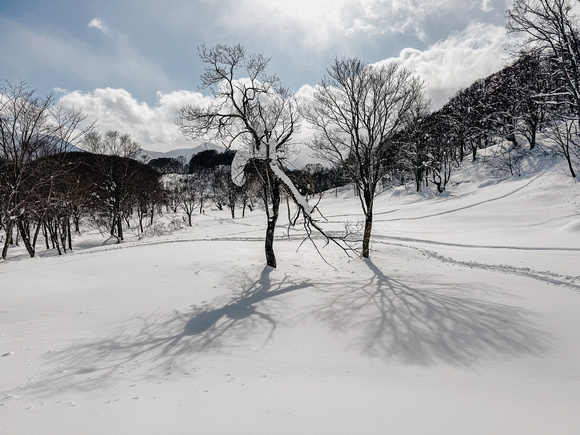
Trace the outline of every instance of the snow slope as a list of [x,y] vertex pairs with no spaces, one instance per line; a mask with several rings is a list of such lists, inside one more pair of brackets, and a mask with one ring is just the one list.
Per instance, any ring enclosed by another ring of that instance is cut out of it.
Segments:
[[[0,434],[118,433],[379,434],[579,434],[580,396],[580,184],[566,175],[564,166],[557,164],[518,178],[494,181],[474,167],[463,170],[442,197],[396,189],[378,197],[371,261],[350,258],[333,245],[322,248],[323,260],[308,242],[300,247],[301,238],[281,225],[275,247],[279,266],[275,271],[264,267],[263,248],[264,215],[256,211],[244,218],[228,219],[228,212],[209,211],[195,218],[195,225],[166,236],[129,241],[121,245],[108,245],[88,234],[76,242],[83,248],[60,258],[41,253],[35,260],[11,251],[11,260],[0,264]],[[324,198],[320,206],[328,220],[325,227],[337,229],[362,219],[356,199],[347,187]]]

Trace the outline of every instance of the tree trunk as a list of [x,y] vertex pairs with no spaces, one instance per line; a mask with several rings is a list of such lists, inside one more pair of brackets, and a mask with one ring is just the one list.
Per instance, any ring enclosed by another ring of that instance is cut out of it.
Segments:
[[365,215],[365,225],[363,237],[362,256],[365,258],[370,258],[370,244],[372,228],[373,220],[374,190],[373,186],[369,186],[369,190],[365,189],[364,193]]
[[42,218],[38,223],[35,229],[35,232],[32,240],[32,244],[35,250],[35,248],[38,238],[39,234],[41,229],[42,223],[44,220],[44,218]]
[[275,231],[276,224],[276,220],[273,218],[269,218],[267,226],[265,242],[265,253],[267,265],[273,268],[277,268],[277,264],[275,254],[273,247]]
[[570,173],[572,177],[572,178],[576,178],[576,174],[574,170],[570,155],[569,156],[569,152],[567,155],[566,153],[566,157]]
[[70,218],[67,218],[66,224],[67,228],[67,235],[68,247],[71,252],[73,250],[72,245],[72,232],[71,227]]
[[24,223],[20,220],[18,220],[17,225],[22,238],[22,240],[28,253],[32,259],[35,255],[35,246],[32,245],[30,234],[30,229],[25,227]]
[[120,216],[117,218],[117,236],[120,242],[121,240],[122,242],[123,238],[122,220]]
[[420,192],[421,191],[422,177],[422,172],[420,169],[416,169],[415,173],[416,191],[416,192]]
[[363,238],[362,253],[363,258],[370,258],[370,243],[372,227],[373,219],[372,210],[365,215],[365,225]]
[[49,225],[49,231],[51,239],[53,245],[57,250],[59,256],[63,254],[62,253],[59,243],[58,236],[58,223],[56,220],[53,224],[52,221]]
[[48,233],[47,227],[46,223],[43,223],[43,234],[45,241],[46,249],[48,250],[50,249]]
[[534,124],[530,126],[530,141],[529,139],[530,150],[532,150],[535,148],[536,142],[536,137],[537,127],[535,122]]
[[13,222],[14,221],[9,220],[6,224],[5,230],[6,238],[2,252],[2,260],[6,260],[9,247],[12,242]]
[[63,218],[61,222],[57,225],[57,235],[59,230],[60,232],[60,243],[65,254],[67,253],[67,244],[66,246],[67,240],[65,223],[65,219]]
[[[271,208],[272,206],[271,214],[268,212],[268,218],[265,241],[265,253],[267,265],[273,268],[277,268],[277,264],[273,246],[274,242],[275,230],[279,214],[280,198],[279,183],[277,181],[269,188],[271,197]],[[268,211],[268,204],[266,204],[266,208]]]

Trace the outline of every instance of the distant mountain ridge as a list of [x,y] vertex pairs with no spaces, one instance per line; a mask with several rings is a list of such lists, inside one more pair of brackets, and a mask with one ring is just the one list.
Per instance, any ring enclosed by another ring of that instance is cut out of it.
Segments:
[[156,158],[168,157],[169,158],[176,158],[183,156],[187,164],[191,159],[191,157],[201,152],[209,150],[215,150],[222,153],[226,147],[209,142],[205,142],[195,147],[189,148],[181,148],[165,152],[141,150],[137,157],[139,159],[143,159],[145,162]]
[[72,144],[67,142],[65,145],[64,150],[66,152],[85,152],[82,149]]

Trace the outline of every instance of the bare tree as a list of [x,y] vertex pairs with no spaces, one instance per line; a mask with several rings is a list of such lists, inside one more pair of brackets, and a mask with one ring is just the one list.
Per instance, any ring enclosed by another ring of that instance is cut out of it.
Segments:
[[273,247],[275,230],[278,219],[282,190],[292,197],[304,220],[306,229],[319,228],[311,217],[311,209],[307,202],[299,193],[284,171],[283,161],[292,150],[291,141],[298,128],[300,119],[297,102],[286,88],[282,86],[278,77],[266,73],[269,59],[260,54],[248,55],[241,45],[230,46],[218,45],[211,48],[200,46],[198,52],[201,60],[206,66],[201,78],[201,89],[211,89],[214,98],[206,105],[188,105],[180,109],[178,124],[184,135],[194,137],[212,136],[228,148],[238,148],[232,164],[232,178],[239,186],[245,182],[245,171],[248,166],[258,175],[262,185],[267,222],[265,242],[265,251],[267,266],[276,267],[276,259]]
[[87,134],[83,141],[84,149],[89,152],[99,155],[112,155],[121,157],[134,159],[141,149],[140,144],[132,139],[129,133],[122,134],[117,131],[107,131],[104,135],[94,132]]
[[[214,201],[218,207],[223,207],[224,204],[229,208],[232,219],[235,219],[235,209],[240,201],[242,188],[234,183],[231,177],[231,169],[227,166],[224,165],[220,166],[216,166],[213,171],[213,191]],[[221,204],[218,205],[218,200]]]
[[567,162],[569,171],[572,177],[576,179],[576,173],[574,168],[576,164],[580,163],[580,130],[577,123],[572,120],[562,120],[551,127],[551,131],[554,137],[554,139],[560,149],[560,151],[564,156]]
[[178,177],[174,174],[168,176],[163,176],[162,180],[165,192],[166,204],[166,209],[171,212],[176,213],[179,206],[181,190],[180,185],[180,177]]
[[1,258],[6,259],[14,227],[18,227],[23,242],[30,256],[35,256],[35,244],[43,221],[54,199],[52,195],[55,177],[64,170],[58,157],[72,144],[76,143],[92,128],[92,124],[83,126],[85,118],[80,110],[67,109],[55,104],[53,93],[42,97],[37,96],[34,90],[29,89],[26,83],[21,81],[17,84],[7,83],[0,88],[0,200],[2,219],[6,236]]
[[122,134],[116,131],[108,131],[104,135],[94,132],[87,134],[83,141],[83,149],[96,155],[96,166],[103,178],[103,185],[101,186],[107,197],[105,201],[110,218],[109,226],[111,236],[115,237],[118,243],[124,239],[123,228],[123,219],[130,214],[135,199],[134,191],[131,187],[131,180],[137,172],[137,167],[129,162],[138,154],[140,147],[139,143],[133,140],[128,133]]
[[389,158],[395,134],[405,125],[413,108],[423,102],[423,83],[413,77],[409,71],[393,63],[378,67],[368,65],[355,58],[348,59],[336,59],[316,89],[314,105],[305,111],[306,118],[318,131],[313,146],[320,156],[338,167],[342,167],[350,179],[355,185],[365,217],[362,256],[368,258],[373,219],[374,199],[378,192],[379,183],[391,168],[393,162]]
[[187,220],[188,226],[192,227],[192,216],[197,207],[200,207],[200,213],[202,212],[204,199],[207,195],[206,192],[208,189],[208,170],[199,170],[192,174],[184,174],[178,177],[177,176],[178,201],[178,205],[184,212],[187,216],[188,222]]

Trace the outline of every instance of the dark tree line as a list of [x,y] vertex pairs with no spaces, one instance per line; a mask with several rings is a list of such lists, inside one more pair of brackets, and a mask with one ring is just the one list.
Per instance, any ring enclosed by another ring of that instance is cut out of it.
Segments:
[[25,190],[29,185],[36,186],[35,192],[18,220],[17,232],[31,257],[35,255],[39,236],[44,238],[46,249],[54,249],[61,254],[73,249],[72,234],[81,232],[81,220],[95,224],[118,241],[124,240],[123,228],[130,226],[130,220],[134,221],[138,232],[143,233],[147,224],[152,224],[155,215],[165,200],[164,191],[157,172],[141,163],[126,157],[75,152],[42,158],[31,163],[30,168],[33,173],[22,186]]
[[168,157],[162,157],[153,159],[147,162],[147,165],[154,169],[162,175],[169,174],[181,174],[186,172],[186,166],[184,163],[184,158],[182,162],[179,158]]
[[[144,218],[153,216],[155,205],[163,202],[163,193],[157,172],[130,158],[139,147],[128,135],[110,131],[102,136],[91,131],[94,125],[87,122],[81,111],[63,108],[56,104],[52,93],[41,98],[23,82],[16,84],[7,82],[0,90],[0,228],[3,232],[2,258],[6,260],[11,244],[22,242],[31,258],[36,255],[39,238],[43,237],[47,248],[55,248],[59,254],[72,249],[72,232],[80,232],[80,218],[89,218],[106,226],[107,230],[119,241],[123,239],[123,228],[134,214],[137,218],[140,231],[144,229]],[[97,153],[72,153],[66,151],[81,142]],[[120,155],[106,155],[111,151]]]
[[234,151],[225,149],[222,153],[215,150],[206,150],[192,156],[188,165],[188,173],[194,173],[201,169],[211,169],[220,166],[231,166],[235,153]]

